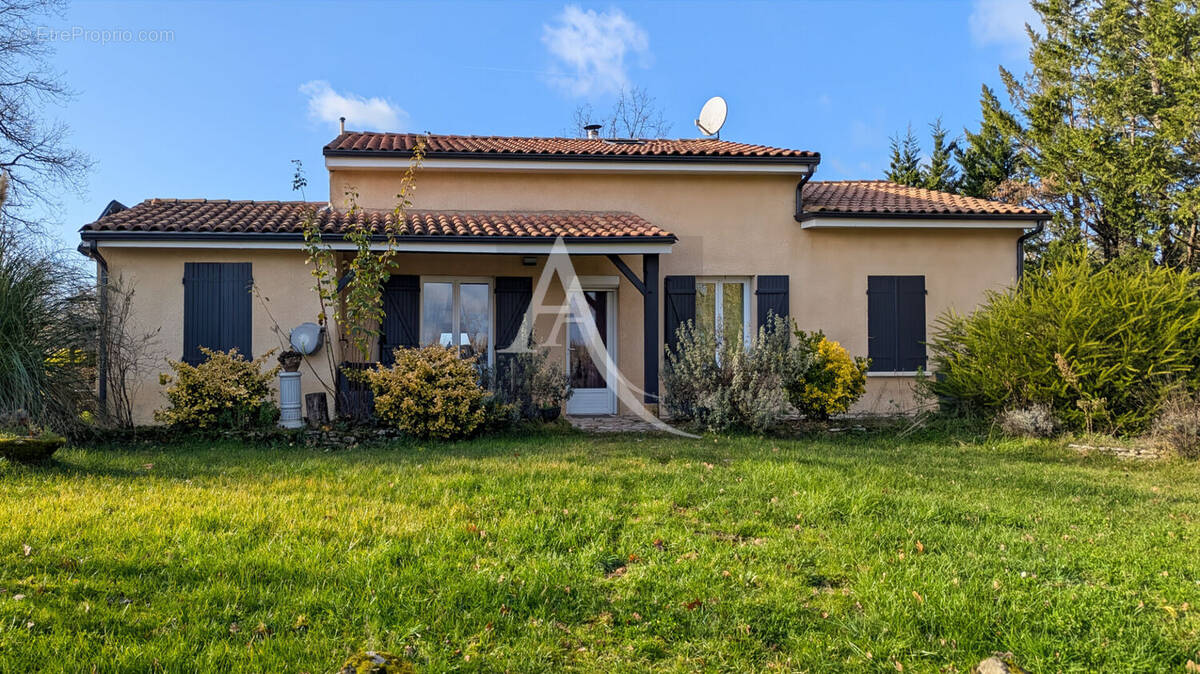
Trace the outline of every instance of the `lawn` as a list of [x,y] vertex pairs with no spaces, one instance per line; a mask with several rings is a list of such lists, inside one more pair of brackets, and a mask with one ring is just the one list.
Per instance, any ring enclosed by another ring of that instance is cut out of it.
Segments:
[[1200,660],[1200,465],[1177,462],[1138,464],[1078,455],[1060,446],[936,434],[901,439],[893,432],[783,440],[743,437],[695,440],[636,436],[594,437],[563,433],[438,445],[338,451],[212,443],[134,450],[67,449],[52,467],[0,466],[0,672],[222,671],[331,672],[353,651],[368,647],[408,655],[422,671],[964,671],[994,651],[1011,651],[1032,671],[1182,671],[1188,659]]

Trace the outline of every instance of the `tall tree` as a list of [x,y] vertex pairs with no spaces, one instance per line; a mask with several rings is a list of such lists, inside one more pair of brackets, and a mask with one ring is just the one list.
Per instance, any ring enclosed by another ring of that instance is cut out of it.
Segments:
[[1196,228],[1200,212],[1200,18],[1196,3],[1147,0],[1036,0],[1032,3],[1043,19],[1045,35],[1031,31],[1031,72],[1020,79],[1001,67],[1001,73],[1021,123],[1020,134],[1024,179],[1030,201],[1054,210],[1053,230],[1058,237],[1087,241],[1105,262],[1124,256],[1150,256],[1166,264],[1200,267],[1200,239]]
[[657,105],[656,99],[643,88],[634,87],[627,89],[621,89],[611,111],[606,115],[598,115],[589,103],[577,107],[574,112],[574,134],[581,137],[585,134],[584,126],[597,123],[602,125],[601,134],[613,138],[663,138],[670,132],[671,124],[665,120],[662,108]]
[[1011,115],[1003,109],[993,90],[983,85],[980,101],[982,115],[980,125],[976,133],[964,129],[964,142],[955,149],[955,159],[961,171],[957,192],[968,196],[983,198],[997,198],[1002,196],[998,188],[1017,177],[1021,164],[1017,137],[1013,135],[1012,130],[1018,128]]
[[56,206],[58,195],[64,190],[82,189],[86,172],[90,165],[89,158],[67,144],[67,129],[64,124],[45,120],[46,107],[66,102],[72,95],[49,65],[50,44],[39,38],[37,28],[44,23],[46,16],[61,13],[64,3],[59,0],[7,0],[0,4],[0,166],[9,176],[10,186],[4,221],[28,228],[35,226],[30,206]]
[[919,143],[914,135],[910,123],[903,137],[893,136],[890,140],[891,154],[890,165],[884,176],[890,181],[905,185],[921,187],[924,183],[921,167],[921,153]]
[[958,171],[954,164],[954,153],[957,148],[957,141],[947,141],[948,132],[942,125],[940,116],[934,123],[930,125],[932,142],[929,160],[921,169],[921,186],[933,190],[953,192],[957,189]]

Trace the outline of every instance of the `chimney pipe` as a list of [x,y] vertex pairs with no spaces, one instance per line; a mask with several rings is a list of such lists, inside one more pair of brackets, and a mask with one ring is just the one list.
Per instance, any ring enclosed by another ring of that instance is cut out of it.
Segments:
[[586,132],[588,139],[595,139],[599,138],[599,131],[603,126],[599,124],[588,124],[583,127]]
[[345,125],[346,117],[342,116],[343,117],[339,117],[339,133],[345,133]]

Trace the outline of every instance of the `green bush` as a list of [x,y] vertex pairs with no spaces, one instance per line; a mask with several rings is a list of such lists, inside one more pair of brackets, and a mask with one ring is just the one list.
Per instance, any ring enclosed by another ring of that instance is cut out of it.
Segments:
[[174,361],[168,361],[175,374],[160,374],[160,383],[169,387],[166,393],[170,406],[155,412],[155,420],[173,427],[207,430],[220,429],[241,429],[273,425],[279,418],[279,409],[269,400],[278,366],[262,372],[263,363],[273,354],[273,350],[252,361],[247,361],[235,348],[226,353],[201,347],[208,359],[197,365]]
[[452,440],[471,436],[486,420],[484,405],[485,393],[479,382],[479,374],[473,358],[460,358],[456,349],[439,346],[430,346],[422,348],[396,348],[394,365],[387,368],[380,366],[365,373],[375,397],[375,413],[380,421],[416,438]]
[[540,418],[540,410],[559,408],[570,398],[572,391],[561,361],[556,361],[549,350],[541,348],[531,341],[527,351],[498,355],[499,363],[495,370],[493,386],[494,396],[501,402],[513,406],[522,418],[529,420]]
[[925,379],[923,385],[944,407],[995,415],[1003,409],[1045,404],[1068,429],[1120,434],[1145,431],[1169,391],[1179,383],[1193,391],[1200,375],[1200,275],[1146,264],[1095,268],[1081,255],[1069,256],[1024,279],[1019,288],[989,295],[984,306],[969,316],[944,315],[929,344],[934,377]]
[[798,412],[811,419],[825,420],[834,415],[845,413],[865,392],[866,376],[868,361],[863,357],[854,358],[837,342],[829,340],[820,332],[808,333],[799,330],[795,333],[796,341],[804,346],[804,350],[813,355],[810,367],[794,370],[795,377],[785,382],[789,400]]
[[716,432],[736,428],[763,431],[778,423],[790,410],[784,391],[786,382],[798,380],[812,364],[813,356],[808,342],[791,340],[792,327],[786,318],[774,316],[769,326],[763,326],[748,349],[740,341],[719,344],[714,335],[687,322],[678,329],[676,348],[669,348],[663,375],[664,404],[673,418],[695,421]]

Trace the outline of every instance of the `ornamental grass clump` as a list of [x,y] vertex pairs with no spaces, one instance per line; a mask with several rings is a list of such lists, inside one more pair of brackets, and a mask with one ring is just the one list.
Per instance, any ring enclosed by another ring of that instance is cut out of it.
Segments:
[[805,345],[805,350],[812,354],[812,363],[787,383],[787,391],[790,402],[799,413],[810,419],[825,420],[835,415],[846,413],[865,391],[868,360],[861,357],[853,358],[838,342],[827,339],[822,332],[808,333],[798,330],[795,334],[796,341]]
[[454,440],[472,436],[485,420],[484,391],[479,382],[480,374],[474,358],[460,358],[456,349],[439,346],[429,346],[421,348],[396,348],[394,363],[391,367],[378,367],[364,373],[375,397],[375,413],[380,422],[393,427],[412,437],[422,439]]
[[1200,374],[1200,274],[1147,264],[1094,266],[1083,254],[1074,254],[1049,265],[1039,273],[1027,275],[1018,288],[989,294],[986,303],[970,316],[944,315],[929,343],[933,376],[921,384],[945,407],[994,416],[1003,410],[1044,404],[1068,430],[1130,435],[1147,430],[1169,393],[1178,386],[1196,392]]
[[229,351],[216,351],[200,347],[207,360],[195,365],[177,361],[168,361],[175,374],[160,374],[160,383],[168,387],[166,393],[170,406],[155,412],[155,420],[173,427],[203,430],[238,430],[271,425],[278,420],[279,410],[270,399],[273,383],[279,369],[278,365],[263,372],[263,365],[275,350],[270,351],[254,360],[248,360],[234,348]]

